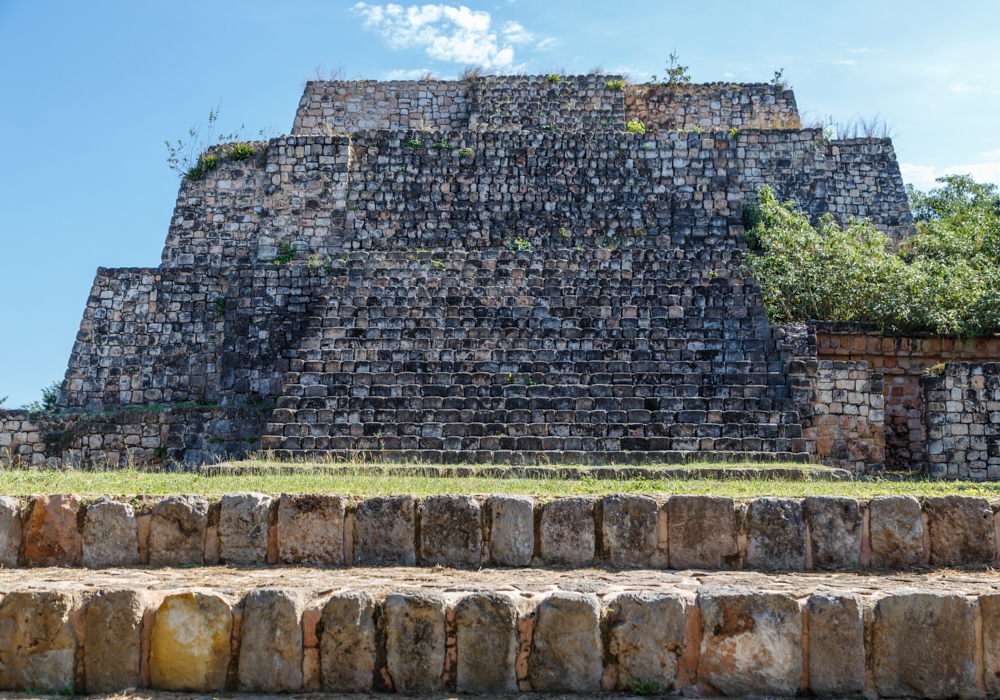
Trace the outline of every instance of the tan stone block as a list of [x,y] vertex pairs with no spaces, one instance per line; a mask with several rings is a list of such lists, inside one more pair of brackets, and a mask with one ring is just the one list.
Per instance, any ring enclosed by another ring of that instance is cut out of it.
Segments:
[[333,595],[322,610],[323,631],[320,641],[321,686],[326,692],[347,693],[362,693],[371,691],[377,650],[375,621],[376,603],[369,593],[358,590]]
[[79,559],[80,540],[77,525],[77,516],[79,509],[79,498],[72,494],[38,496],[35,500],[28,520],[24,529],[25,548],[24,553],[27,564],[37,566],[72,566],[78,563]]
[[534,690],[540,692],[593,694],[601,690],[603,650],[600,631],[601,607],[596,595],[561,591],[547,596],[538,606],[528,665],[529,679]]
[[0,566],[11,568],[17,566],[20,547],[22,539],[22,525],[20,517],[21,504],[18,500],[7,496],[0,496]]
[[712,570],[734,568],[738,556],[735,507],[733,499],[719,496],[679,495],[671,497],[667,503],[670,565],[671,569],[707,569]]
[[921,507],[919,501],[911,496],[886,496],[873,498],[869,505],[870,517],[871,566],[878,568],[904,568],[920,565],[923,555],[923,527],[921,519]]
[[601,524],[604,548],[611,564],[618,566],[647,566],[652,556],[656,551],[659,538],[659,507],[656,501],[647,495],[606,495],[602,500],[602,519]]
[[618,665],[617,687],[621,690],[629,690],[641,686],[653,694],[663,694],[677,692],[677,679],[678,659],[684,654],[686,641],[687,606],[694,602],[681,594],[648,591],[648,592],[618,594],[608,605],[610,634],[609,652],[616,658]]
[[170,595],[165,598],[156,613],[151,635],[149,664],[151,684],[154,689],[193,692],[216,692],[224,689],[232,651],[233,614],[230,605],[222,596],[196,591]]
[[240,692],[266,693],[293,692],[302,688],[302,664],[303,656],[302,617],[304,602],[302,590],[287,588],[264,588],[250,591],[245,601],[242,622],[237,679]]
[[4,596],[0,609],[0,689],[23,692],[27,689],[45,693],[71,693],[75,688],[75,659],[77,648],[77,640],[72,621],[76,600],[72,593],[53,590],[16,590]]
[[815,594],[811,596],[807,605],[808,615],[808,648],[809,688],[816,696],[852,696],[859,695],[864,691],[865,668],[864,628],[860,598],[856,593],[841,594]]
[[219,539],[219,551],[220,561],[227,564],[248,565],[266,564],[269,540],[269,514],[272,498],[268,495],[256,493],[235,493],[224,495],[220,500]]
[[101,497],[87,508],[84,522],[82,543],[83,565],[89,568],[99,568],[129,566],[140,564],[136,518],[133,507],[126,503],[115,501],[108,497]]
[[133,590],[114,590],[104,589],[97,592],[90,600],[86,608],[85,621],[84,663],[87,690],[89,694],[118,692],[128,688],[137,688],[140,684],[140,662],[142,622],[145,610],[145,599],[141,592]]
[[442,691],[446,644],[445,623],[445,601],[438,592],[415,590],[388,595],[384,603],[386,626],[386,667],[396,691],[405,694],[426,694]]
[[343,564],[343,532],[345,508],[344,500],[339,496],[307,494],[300,495],[282,494],[279,501],[277,531],[280,562],[288,564],[304,564],[338,566]]
[[148,540],[149,562],[152,566],[178,566],[188,564],[203,564],[206,532],[208,520],[208,501],[204,497],[191,495],[175,495],[164,499],[153,508]]
[[594,499],[587,497],[558,498],[544,505],[542,512],[540,528],[540,547],[542,559],[549,564],[562,564],[579,565],[591,563],[594,558],[595,550]]
[[930,563],[936,566],[990,565],[995,563],[996,557],[995,533],[993,513],[987,498],[950,495],[925,499],[924,511],[928,516],[930,543]]
[[498,592],[482,592],[465,596],[455,607],[457,664],[457,692],[462,693],[516,693],[518,688],[515,666],[518,649],[517,610],[509,595]]

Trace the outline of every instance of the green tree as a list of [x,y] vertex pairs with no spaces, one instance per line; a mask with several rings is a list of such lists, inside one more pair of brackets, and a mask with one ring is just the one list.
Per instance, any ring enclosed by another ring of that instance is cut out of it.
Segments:
[[21,410],[25,410],[34,413],[46,412],[47,413],[55,412],[57,409],[57,402],[59,393],[61,386],[61,382],[57,381],[42,389],[42,401],[37,400],[21,406]]

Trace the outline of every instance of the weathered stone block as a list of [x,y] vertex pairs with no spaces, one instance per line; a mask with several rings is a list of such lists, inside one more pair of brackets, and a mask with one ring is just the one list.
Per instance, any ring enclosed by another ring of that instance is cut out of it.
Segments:
[[[71,593],[53,590],[15,590],[5,596],[0,604],[0,689],[21,692],[31,689],[35,692],[52,693],[71,693],[75,688],[75,662],[77,639],[71,622],[75,600]],[[60,507],[49,503],[57,513]]]
[[919,501],[911,496],[880,496],[872,499],[869,505],[870,519],[871,566],[877,568],[904,568],[920,565],[923,555],[923,525],[921,519],[921,507]]
[[563,692],[589,694],[600,692],[601,686],[603,652],[600,631],[601,607],[595,595],[570,592],[556,592],[545,598],[539,605],[532,638],[532,646],[528,662],[528,676],[535,692]]
[[22,524],[20,518],[20,502],[16,499],[6,496],[0,496],[0,566],[7,567],[16,567],[18,563],[18,558],[22,537]]
[[988,593],[980,595],[979,599],[982,621],[983,653],[984,678],[987,692],[993,695],[1000,695],[1000,593]]
[[240,692],[270,693],[298,691],[302,686],[302,664],[303,654],[302,631],[302,616],[304,605],[302,591],[296,589],[276,588],[253,589],[246,597],[241,628],[237,684]]
[[480,565],[482,549],[482,532],[481,509],[479,503],[472,496],[442,496],[428,496],[423,500],[421,514],[421,557],[424,564],[429,565],[437,564],[457,567],[476,568]]
[[848,696],[859,695],[864,691],[865,671],[864,625],[860,596],[856,594],[812,594],[807,605],[809,657],[808,661],[810,690],[817,696]]
[[704,569],[713,570],[734,568],[738,555],[735,504],[733,499],[719,496],[677,495],[670,498],[667,504],[668,521],[669,560],[671,569]]
[[746,562],[747,568],[768,571],[793,570],[803,570],[805,563],[805,524],[800,503],[794,499],[763,497],[751,502],[748,513],[748,532]]
[[927,498],[924,503],[924,510],[928,516],[931,564],[937,566],[994,565],[996,558],[996,548],[993,512],[987,499],[980,497],[949,496]]
[[157,610],[151,635],[149,664],[151,687],[158,690],[197,692],[216,692],[224,689],[231,656],[231,643],[233,624],[232,612],[229,603],[219,596],[201,592],[191,592],[168,595]]
[[279,500],[277,528],[277,537],[280,562],[287,564],[304,564],[330,566],[338,566],[344,563],[343,527],[345,512],[345,503],[341,496],[309,494],[296,495],[282,494]]
[[795,695],[800,685],[803,671],[802,642],[802,616],[798,603],[788,594],[763,592],[737,586],[707,586],[699,589],[698,596],[702,625],[701,655],[698,665],[698,678],[729,696],[756,695]]
[[850,568],[858,566],[860,560],[863,520],[859,503],[856,499],[834,496],[812,496],[804,499],[802,505],[805,520],[809,527],[812,550],[813,565],[815,569],[825,570]]
[[356,565],[375,565],[380,564],[410,566],[415,565],[414,526],[414,503],[411,496],[393,496],[367,499],[358,508],[355,518],[354,545],[354,559]]
[[646,495],[606,495],[602,501],[602,528],[603,544],[610,562],[617,566],[647,566],[656,550],[659,538],[659,506],[655,500]]
[[138,688],[140,684],[141,631],[145,604],[142,592],[131,590],[105,590],[97,591],[87,604],[85,619],[84,661],[87,692],[91,694],[119,692],[128,688]]
[[524,496],[493,495],[487,500],[486,507],[489,511],[491,520],[490,537],[490,553],[493,564],[497,566],[516,567],[528,566],[531,562],[534,546],[534,500]]
[[362,693],[371,691],[376,657],[375,600],[367,592],[359,590],[336,594],[329,599],[322,611],[323,634],[320,638],[320,655],[322,687],[326,692],[349,693]]
[[80,543],[77,525],[77,516],[79,508],[79,498],[74,494],[39,495],[35,500],[28,520],[24,528],[24,538],[25,542],[24,555],[29,566],[72,566],[78,563]]
[[690,601],[680,594],[655,592],[621,593],[610,602],[610,652],[617,659],[619,668],[617,687],[622,690],[631,689],[640,684],[655,694],[677,692],[677,660],[684,653],[687,618],[687,606]]
[[962,594],[906,589],[900,589],[887,594],[875,606],[872,638],[874,679],[880,696],[891,697],[946,698],[976,694],[975,637],[972,601]]
[[266,563],[268,544],[268,520],[272,497],[258,493],[236,493],[224,495],[220,500],[219,533],[219,549],[220,561],[227,564],[254,565]]
[[108,497],[102,497],[93,502],[86,510],[83,532],[83,566],[91,568],[131,566],[139,564],[139,555],[137,525],[134,509],[129,504],[115,501]]
[[438,692],[442,691],[446,644],[445,623],[445,600],[440,594],[428,591],[410,591],[388,595],[384,603],[386,626],[386,666],[396,691],[405,694],[416,694]]
[[457,692],[462,693],[516,693],[518,688],[515,666],[518,649],[517,610],[510,596],[496,592],[484,592],[467,595],[456,605]]
[[548,564],[558,564],[579,565],[591,563],[594,559],[595,549],[594,499],[586,497],[559,498],[544,505],[541,516],[540,533],[540,548],[542,559]]
[[168,497],[161,501],[153,508],[148,540],[149,562],[152,566],[177,566],[203,563],[206,531],[208,518],[208,501],[203,497],[191,495],[176,495]]

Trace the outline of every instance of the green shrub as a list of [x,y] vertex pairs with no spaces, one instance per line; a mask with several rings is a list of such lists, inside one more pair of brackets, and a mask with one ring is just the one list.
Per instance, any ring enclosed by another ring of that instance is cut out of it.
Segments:
[[211,171],[217,168],[220,163],[220,159],[213,153],[208,155],[203,155],[198,159],[197,164],[189,169],[186,174],[187,179],[196,181],[202,179]]
[[730,140],[737,141],[741,133],[739,128],[735,127],[731,127],[729,131],[729,136]]
[[843,228],[826,215],[816,228],[793,204],[779,202],[770,186],[759,189],[756,203],[748,203],[743,210],[748,245],[753,251],[745,265],[760,285],[770,319],[773,323],[814,320],[871,322],[884,329],[933,332],[941,335],[971,337],[1000,332],[1000,199],[994,186],[977,184],[969,178],[958,176],[939,180],[945,185],[926,194],[910,189],[909,193],[917,222],[917,233],[896,245],[867,220],[853,220]]
[[610,80],[605,83],[605,88],[613,90],[624,90],[625,85],[624,81],[620,79]]
[[646,128],[643,122],[637,120],[633,120],[626,123],[626,132],[630,133],[645,134],[646,132]]
[[508,246],[508,248],[513,251],[533,251],[533,244],[525,238],[521,237],[516,237]]
[[474,155],[474,151],[470,148],[461,148],[459,151],[459,158],[472,158]]
[[419,148],[422,146],[422,142],[417,139],[412,139],[405,141],[401,144],[403,148]]
[[245,142],[237,142],[226,147],[226,157],[232,161],[243,161],[258,155],[258,150],[253,146]]
[[284,243],[279,246],[279,250],[274,261],[276,265],[288,264],[294,260],[297,252],[297,246],[293,244]]
[[562,79],[561,75],[557,74],[546,75],[547,82],[552,83],[560,83]]

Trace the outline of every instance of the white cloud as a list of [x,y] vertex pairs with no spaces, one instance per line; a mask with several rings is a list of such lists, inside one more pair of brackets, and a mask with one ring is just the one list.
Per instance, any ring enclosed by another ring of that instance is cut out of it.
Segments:
[[507,22],[503,28],[503,35],[506,40],[514,44],[524,44],[533,41],[534,37],[531,33],[526,30],[523,26],[516,22]]
[[934,180],[947,175],[970,174],[977,182],[991,182],[1000,185],[1000,162],[984,162],[984,163],[950,166],[939,170],[933,166],[923,166],[901,162],[900,168],[904,181],[909,184],[913,184],[917,189],[926,190],[939,185]]
[[[387,40],[390,46],[397,49],[422,48],[432,59],[468,64],[480,64],[486,67],[506,67],[514,61],[514,49],[507,43],[500,46],[496,33],[491,30],[491,17],[488,12],[471,10],[464,6],[457,7],[441,4],[405,7],[396,4],[374,5],[358,2],[352,10],[363,18],[363,26]],[[503,28],[507,42],[514,43],[530,39],[530,34],[518,23],[509,23]]]
[[537,44],[536,48],[541,49],[546,49],[551,48],[559,44],[559,39],[550,37],[542,40]]
[[398,69],[383,73],[383,78],[386,80],[416,80],[432,72],[428,69],[419,69],[411,70]]

